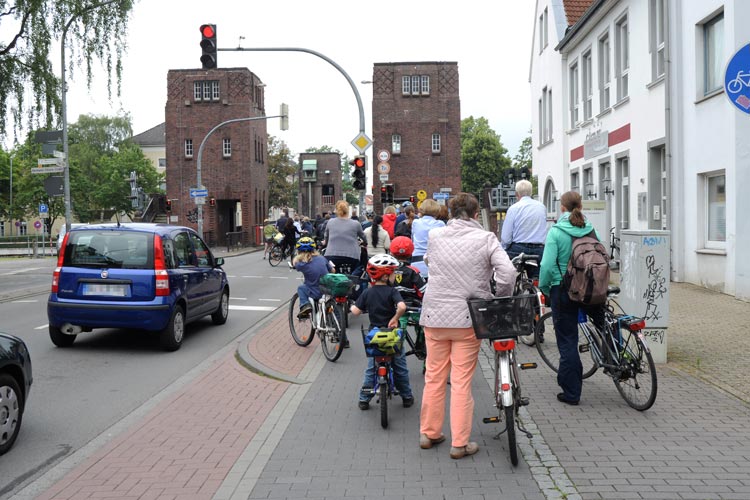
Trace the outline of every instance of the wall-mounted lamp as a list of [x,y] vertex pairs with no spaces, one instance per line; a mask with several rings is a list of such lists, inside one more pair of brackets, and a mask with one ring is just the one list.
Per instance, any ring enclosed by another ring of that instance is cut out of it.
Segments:
[[605,195],[609,195],[614,196],[615,192],[616,191],[613,189],[611,184],[611,180],[607,178],[603,179],[602,180],[604,188],[604,190],[603,191]]
[[585,185],[586,189],[586,195],[588,199],[595,199],[596,197],[596,193],[594,190],[594,184],[592,183],[588,183]]

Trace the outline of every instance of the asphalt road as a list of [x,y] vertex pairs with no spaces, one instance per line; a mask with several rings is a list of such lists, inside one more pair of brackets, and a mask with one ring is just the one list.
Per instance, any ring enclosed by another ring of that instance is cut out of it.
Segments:
[[[79,335],[72,347],[63,349],[54,346],[48,336],[46,312],[46,291],[32,295],[19,293],[29,286],[48,285],[54,265],[53,259],[0,261],[0,292],[6,299],[0,303],[0,330],[19,336],[27,343],[32,359],[34,382],[24,416],[21,432],[13,449],[0,458],[0,499],[7,498],[136,409],[192,368],[221,349],[278,307],[282,307],[296,290],[299,274],[283,266],[271,268],[258,252],[227,258],[224,267],[228,274],[231,289],[229,319],[225,325],[214,327],[209,317],[188,326],[182,348],[174,353],[162,352],[155,336],[144,332],[117,330],[97,330]],[[22,297],[12,299],[13,290]],[[48,264],[45,270],[40,263]]]

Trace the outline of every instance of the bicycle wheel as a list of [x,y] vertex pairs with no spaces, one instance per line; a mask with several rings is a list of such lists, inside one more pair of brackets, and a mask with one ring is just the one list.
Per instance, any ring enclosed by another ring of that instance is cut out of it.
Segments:
[[284,258],[284,254],[280,245],[274,244],[269,254],[269,264],[273,267],[278,266]]
[[[535,342],[538,352],[545,363],[550,368],[556,373],[558,372],[560,355],[559,351],[551,311],[541,317],[536,326],[535,335]],[[593,354],[586,354],[582,353],[580,356],[583,367],[583,378],[586,379],[595,373],[598,367],[597,363],[593,360]],[[581,330],[580,324],[578,338],[579,354],[583,344],[589,348],[587,339]],[[593,324],[589,323],[593,329]]]
[[620,329],[623,347],[620,353],[620,373],[614,374],[613,379],[618,391],[628,405],[637,410],[644,411],[650,408],[654,404],[657,393],[657,376],[654,361],[643,340],[635,333],[624,329]]
[[[518,337],[520,341],[524,344],[528,346],[533,346],[535,343],[535,331],[533,330],[527,335],[522,335]],[[522,293],[526,294],[530,294],[537,295],[537,291],[535,287],[531,286],[527,286]],[[539,304],[535,304],[535,315],[539,315]],[[536,320],[539,321],[539,319]]]
[[516,466],[518,463],[518,451],[515,430],[515,406],[508,406],[504,408],[506,424],[506,431],[508,438],[509,451],[512,465]]
[[320,338],[322,350],[327,360],[334,362],[339,359],[342,353],[345,339],[345,335],[338,317],[340,313],[334,301],[328,301],[325,305],[325,328],[321,330]]
[[301,346],[307,346],[312,342],[314,335],[314,329],[312,319],[312,315],[304,319],[299,319],[297,315],[299,311],[299,300],[298,295],[296,292],[290,301],[289,305],[288,316],[290,331],[294,341]]
[[381,425],[384,429],[388,427],[388,414],[387,391],[387,382],[380,384],[379,392],[380,402]]

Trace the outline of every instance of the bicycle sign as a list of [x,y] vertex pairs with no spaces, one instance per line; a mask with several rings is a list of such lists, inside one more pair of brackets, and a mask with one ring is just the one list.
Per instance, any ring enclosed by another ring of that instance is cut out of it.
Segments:
[[725,89],[725,93],[735,107],[746,114],[750,114],[750,44],[748,44],[738,50],[736,54],[731,58],[726,68],[724,85]]

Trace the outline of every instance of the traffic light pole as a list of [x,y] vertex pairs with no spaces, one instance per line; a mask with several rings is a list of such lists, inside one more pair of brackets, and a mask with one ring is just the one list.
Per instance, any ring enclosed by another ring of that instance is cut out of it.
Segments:
[[[206,135],[202,141],[199,147],[197,159],[197,175],[196,179],[197,185],[196,187],[200,189],[202,185],[202,156],[204,148],[208,138],[217,130],[225,125],[233,123],[249,121],[264,120],[272,118],[288,118],[288,115],[276,115],[272,116],[248,117],[228,120],[220,123],[212,128]],[[197,204],[198,218],[197,222],[199,235],[203,238],[203,204]]]
[[[260,52],[264,51],[275,52],[289,51],[296,52],[302,52],[314,55],[324,60],[336,68],[346,79],[350,85],[354,93],[357,102],[359,114],[359,133],[365,134],[365,116],[361,97],[354,82],[342,67],[330,58],[316,51],[310,49],[294,47],[280,48],[246,48],[238,47],[236,48],[217,48],[218,51],[241,51]],[[360,218],[365,207],[364,202],[364,190],[359,190],[359,204]],[[364,153],[364,151],[359,152]]]

